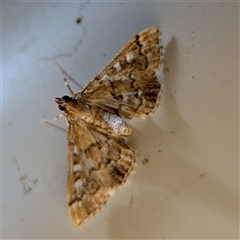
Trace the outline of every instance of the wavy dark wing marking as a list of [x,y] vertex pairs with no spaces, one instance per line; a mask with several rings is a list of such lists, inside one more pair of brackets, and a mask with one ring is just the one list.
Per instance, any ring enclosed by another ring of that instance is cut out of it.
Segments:
[[127,118],[131,118],[134,116],[143,118],[148,114],[153,111],[157,104],[158,96],[160,91],[161,85],[156,79],[156,74],[161,63],[161,58],[160,38],[161,34],[159,28],[153,27],[139,33],[124,46],[110,63],[86,86],[81,94],[76,98],[81,101],[85,101],[90,104],[94,104],[106,109],[114,109],[118,111],[120,115]]

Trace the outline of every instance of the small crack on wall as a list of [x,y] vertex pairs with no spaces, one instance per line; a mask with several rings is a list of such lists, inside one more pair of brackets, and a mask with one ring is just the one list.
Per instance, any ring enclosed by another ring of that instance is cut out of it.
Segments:
[[74,46],[72,51],[68,53],[61,53],[54,55],[50,57],[33,57],[39,61],[55,61],[60,58],[69,58],[73,56],[78,50],[79,46],[80,45],[82,44],[82,40],[80,39],[75,46]]

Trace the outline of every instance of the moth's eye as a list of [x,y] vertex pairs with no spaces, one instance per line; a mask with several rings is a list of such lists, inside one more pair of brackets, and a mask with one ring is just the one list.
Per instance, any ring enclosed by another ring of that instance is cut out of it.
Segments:
[[62,99],[63,100],[66,102],[68,102],[72,101],[72,98],[68,96],[63,96]]
[[65,111],[66,109],[67,108],[61,105],[59,105],[59,109],[62,111]]

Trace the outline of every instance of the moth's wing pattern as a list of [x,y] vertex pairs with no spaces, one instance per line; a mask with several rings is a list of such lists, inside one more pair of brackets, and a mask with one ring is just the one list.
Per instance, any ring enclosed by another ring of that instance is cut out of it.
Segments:
[[109,195],[111,189],[124,183],[127,177],[131,171],[135,160],[134,154],[131,148],[127,146],[121,138],[110,136],[107,132],[103,132],[93,126],[89,127],[80,121],[79,122],[69,121],[68,134],[68,169],[67,192],[67,199],[71,216],[76,225],[80,225],[89,217],[98,211],[106,201]]
[[123,184],[132,170],[135,159],[133,151],[124,141],[121,135],[130,133],[130,129],[125,122],[125,118],[139,117],[143,118],[155,109],[161,85],[156,78],[156,74],[161,63],[160,30],[156,27],[152,27],[139,33],[122,48],[114,59],[85,87],[81,93],[76,94],[71,98],[67,96],[54,99],[62,112],[63,110],[68,122],[68,166],[67,199],[71,216],[76,225],[80,225],[89,217],[98,211],[107,200],[111,189]]
[[129,119],[135,116],[143,118],[155,109],[160,91],[161,85],[156,79],[156,74],[161,63],[161,53],[160,40],[161,34],[160,29],[156,27],[152,27],[141,32],[133,38],[123,47],[112,61],[93,79],[90,82],[78,96],[79,99],[84,100],[90,104],[94,104],[110,111],[117,111],[119,115]]

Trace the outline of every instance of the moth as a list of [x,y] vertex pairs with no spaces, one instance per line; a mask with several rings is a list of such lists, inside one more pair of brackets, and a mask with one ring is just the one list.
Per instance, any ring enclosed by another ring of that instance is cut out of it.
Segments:
[[67,200],[70,214],[75,224],[79,226],[92,215],[99,211],[101,207],[105,204],[111,191],[125,182],[133,168],[135,160],[134,152],[124,141],[123,136],[131,134],[131,129],[125,120],[135,117],[144,118],[157,107],[161,85],[157,80],[157,72],[161,64],[161,54],[162,48],[160,47],[161,33],[159,27],[151,27],[141,32],[131,39],[118,53],[103,70],[98,73],[87,85],[83,90],[77,93],[72,93],[73,96],[64,96],[55,100],[66,119],[68,126],[68,166],[67,189]]

